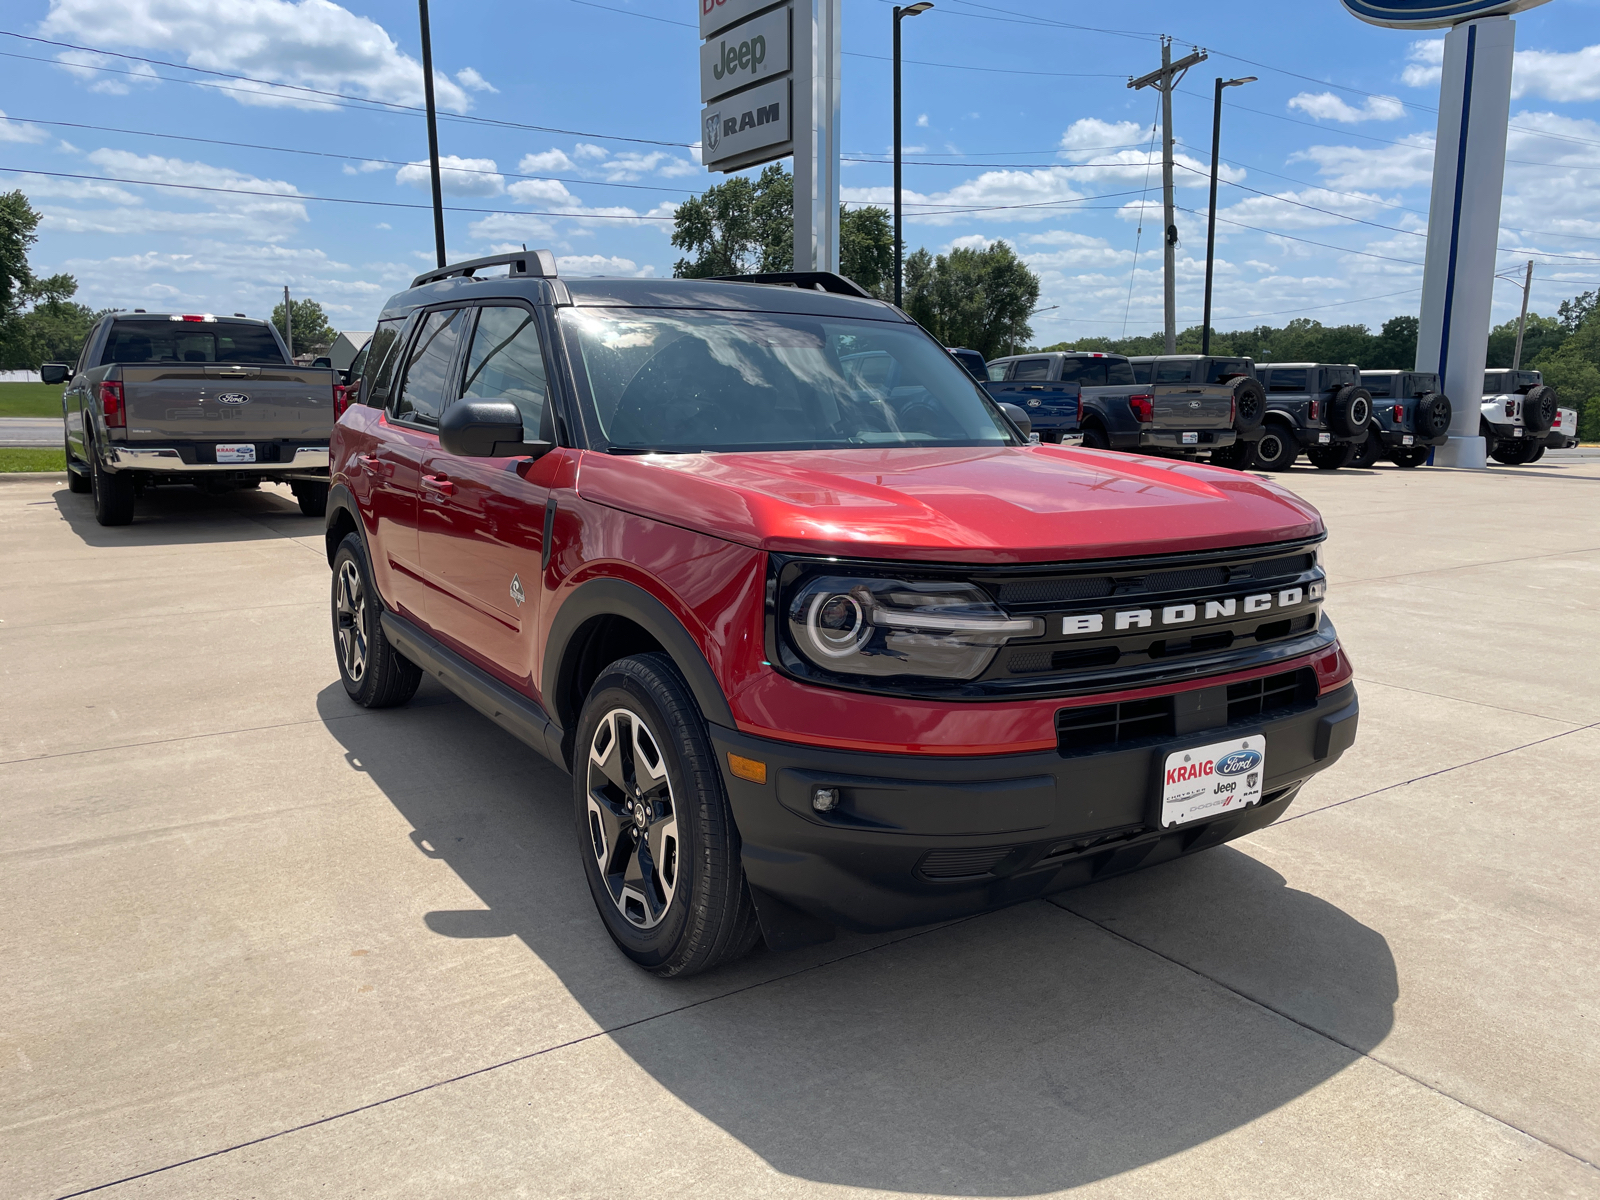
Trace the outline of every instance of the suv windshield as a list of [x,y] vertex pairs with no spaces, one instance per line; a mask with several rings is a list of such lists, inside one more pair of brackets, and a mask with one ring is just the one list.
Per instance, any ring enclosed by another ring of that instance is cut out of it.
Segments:
[[610,449],[688,452],[902,446],[997,446],[1015,443],[1015,437],[980,388],[947,352],[918,328],[900,323],[773,314],[669,310],[568,308],[560,313],[592,421]]
[[216,363],[288,366],[278,343],[266,325],[244,323],[143,320],[114,321],[100,364]]
[[1062,378],[1063,382],[1076,382],[1084,386],[1132,386],[1135,382],[1132,368],[1127,359],[1106,357],[1094,358],[1068,358],[1063,359]]

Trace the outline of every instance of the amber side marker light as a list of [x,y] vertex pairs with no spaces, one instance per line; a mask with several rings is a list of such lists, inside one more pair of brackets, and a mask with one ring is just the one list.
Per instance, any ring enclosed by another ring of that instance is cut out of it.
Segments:
[[764,762],[744,757],[730,752],[728,756],[729,767],[734,776],[758,784],[765,784],[767,780],[767,767]]

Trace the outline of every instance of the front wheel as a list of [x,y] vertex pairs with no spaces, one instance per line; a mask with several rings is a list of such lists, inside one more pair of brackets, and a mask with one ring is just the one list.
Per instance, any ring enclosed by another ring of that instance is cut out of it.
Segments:
[[1237,470],[1246,470],[1254,464],[1254,455],[1255,443],[1247,441],[1238,441],[1231,445],[1211,451],[1210,461],[1212,465]]
[[1276,472],[1289,470],[1299,453],[1299,446],[1291,435],[1277,425],[1269,425],[1266,431],[1255,445],[1255,464],[1264,470]]
[[1382,455],[1383,448],[1381,440],[1376,431],[1371,431],[1363,442],[1357,444],[1357,449],[1350,463],[1351,466],[1361,468],[1372,468]]
[[329,484],[325,482],[296,481],[291,484],[291,489],[303,515],[311,517],[325,517],[329,488]]
[[341,680],[348,695],[356,704],[369,708],[391,707],[407,702],[415,693],[421,681],[421,669],[400,654],[388,641],[381,624],[381,601],[372,587],[360,538],[354,533],[345,536],[334,559],[331,602],[334,644]]
[[1081,444],[1084,449],[1110,450],[1109,436],[1102,427],[1094,424],[1083,427]]
[[1426,463],[1429,452],[1428,447],[1409,447],[1392,450],[1389,456],[1391,461],[1400,467],[1409,469],[1418,467]]
[[577,759],[572,773],[579,844],[592,897],[610,936],[633,962],[661,976],[689,976],[745,954],[760,935],[742,870],[739,838],[703,720],[683,677],[667,654],[649,653],[621,659],[603,670],[586,699],[577,731]]

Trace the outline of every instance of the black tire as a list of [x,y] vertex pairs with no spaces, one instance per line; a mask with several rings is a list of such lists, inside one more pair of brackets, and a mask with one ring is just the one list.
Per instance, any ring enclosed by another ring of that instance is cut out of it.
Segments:
[[1109,450],[1110,445],[1109,437],[1103,427],[1096,423],[1087,425],[1082,428],[1082,438],[1081,445],[1086,449]]
[[64,436],[64,449],[69,491],[75,494],[89,494],[93,485],[86,466],[76,461],[71,450],[70,440]]
[[605,668],[592,686],[579,719],[573,772],[576,830],[593,900],[611,938],[634,963],[665,978],[693,975],[745,954],[761,936],[741,865],[740,840],[703,718],[684,679],[669,655],[651,652],[618,660]]
[[1391,461],[1400,467],[1409,469],[1417,467],[1426,463],[1429,451],[1427,447],[1406,447],[1392,450],[1389,455]]
[[1545,442],[1541,441],[1534,444],[1531,451],[1523,460],[1524,465],[1533,463],[1538,461],[1543,457],[1548,445]]
[[1210,461],[1212,465],[1237,470],[1246,470],[1255,464],[1255,442],[1240,440],[1229,446],[1211,451]]
[[1254,445],[1255,464],[1263,470],[1276,472],[1289,470],[1298,456],[1300,448],[1292,432],[1276,422],[1266,424],[1264,434]]
[[1371,396],[1365,389],[1354,385],[1346,385],[1337,392],[1328,409],[1328,423],[1336,434],[1353,435],[1361,433],[1370,423],[1372,408]]
[[1486,419],[1480,419],[1480,435],[1485,441],[1485,452],[1488,457],[1498,459],[1497,452],[1501,444],[1500,440],[1495,436],[1491,427]]
[[1506,465],[1522,465],[1532,460],[1528,457],[1533,453],[1533,447],[1539,444],[1525,439],[1516,439],[1498,440],[1489,455],[1496,461]]
[[1413,431],[1419,438],[1434,439],[1447,433],[1453,416],[1453,409],[1448,397],[1440,393],[1428,393],[1416,400],[1413,412]]
[[1237,381],[1234,386],[1234,428],[1241,436],[1258,430],[1264,424],[1266,411],[1266,396],[1261,384],[1257,380],[1246,377]]
[[1548,385],[1540,385],[1533,388],[1523,397],[1522,410],[1524,427],[1531,433],[1540,434],[1548,433],[1553,426],[1556,418],[1559,401],[1556,391]]
[[1355,444],[1355,452],[1348,465],[1355,468],[1371,469],[1383,455],[1383,444],[1376,430],[1370,430],[1367,438],[1363,442]]
[[308,482],[299,481],[291,483],[291,489],[302,513],[307,517],[325,517],[329,488],[329,484],[325,482]]
[[341,680],[350,699],[365,708],[384,708],[404,704],[414,695],[422,679],[422,670],[403,656],[388,642],[381,625],[382,601],[372,584],[360,537],[353,533],[346,536],[334,557],[331,600],[333,639]]
[[1331,471],[1352,465],[1358,453],[1357,443],[1334,443],[1326,446],[1321,445],[1309,448],[1306,452],[1308,460],[1319,470]]
[[103,526],[123,526],[132,523],[135,501],[134,479],[129,472],[108,472],[100,464],[98,452],[90,445],[90,464],[91,490],[97,522]]

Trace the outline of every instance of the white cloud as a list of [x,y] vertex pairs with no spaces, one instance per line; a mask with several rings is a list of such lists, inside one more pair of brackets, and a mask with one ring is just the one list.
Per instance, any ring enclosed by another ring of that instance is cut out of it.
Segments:
[[46,140],[49,136],[41,127],[6,118],[4,112],[0,109],[0,142],[29,143],[37,143]]
[[1556,102],[1592,101],[1600,98],[1600,45],[1593,45],[1567,53],[1525,50],[1515,53],[1512,97],[1535,95]]
[[1315,145],[1290,155],[1290,161],[1308,161],[1316,164],[1319,172],[1330,186],[1341,189],[1418,187],[1431,185],[1435,139],[1432,134],[1414,133],[1401,138],[1398,145],[1348,146]]
[[1343,123],[1355,123],[1372,120],[1389,121],[1402,118],[1406,112],[1404,104],[1394,96],[1369,96],[1360,107],[1354,107],[1331,92],[1303,93],[1290,98],[1288,109],[1301,111],[1318,120],[1331,120]]
[[923,113],[918,116],[915,123],[918,128],[925,128],[929,127],[929,118],[927,114]]
[[[1138,185],[1154,180],[1159,187],[1160,171],[1160,146],[1153,147],[1147,130],[1133,122],[1108,123],[1092,117],[1074,122],[1060,139],[1061,154],[1072,162],[1071,178],[1082,184],[1111,183]],[[1209,183],[1209,161],[1203,161],[1179,149],[1175,150],[1174,161],[1179,167],[1174,180],[1178,187],[1204,187]],[[1220,178],[1236,182],[1245,179],[1245,171],[1223,164],[1220,170]]]
[[953,249],[970,249],[984,251],[1005,239],[992,239],[980,234],[971,234],[955,238],[945,247],[946,251]]
[[498,94],[499,90],[490,83],[475,69],[467,66],[456,73],[455,78],[467,90]]
[[518,173],[533,174],[554,171],[572,171],[576,169],[575,165],[565,152],[553,148],[544,152],[525,154],[518,164]]
[[[55,0],[38,30],[44,36],[180,54],[190,66],[263,78],[277,83],[360,95],[374,100],[413,105],[422,103],[422,73],[418,61],[403,53],[381,25],[327,0],[230,0],[223,13],[215,0]],[[312,96],[285,88],[227,80],[214,84],[245,104],[282,104],[306,108],[327,107]],[[465,88],[437,70],[434,85],[439,108],[464,113],[472,104]],[[95,76],[94,88],[128,90],[126,80],[139,78],[141,65],[113,59],[119,69],[136,71],[136,76],[115,76],[78,70],[79,76]],[[72,50],[60,56],[65,66],[105,65],[74,60]]]
[[508,195],[517,202],[531,205],[538,204],[545,206],[578,206],[581,202],[561,183],[554,180],[518,180],[511,183],[507,189]]
[[647,266],[642,269],[632,259],[597,255],[565,255],[557,257],[557,269],[562,276],[613,276],[646,277],[654,275],[654,266]]
[[590,143],[578,143],[574,150],[574,157],[579,160],[589,162],[596,162],[608,158],[609,152],[604,148]]
[[1148,144],[1152,140],[1147,128],[1134,122],[1124,121],[1109,123],[1093,118],[1077,120],[1067,129],[1060,140],[1061,150],[1076,161],[1085,161],[1097,152]]
[[[468,158],[452,155],[440,155],[441,190],[447,194],[469,196],[496,196],[506,191],[505,179],[499,173],[495,160],[486,158]],[[396,172],[396,183],[425,189],[431,189],[431,171],[428,159],[409,163]]]
[[1407,54],[1408,64],[1402,74],[1402,80],[1408,87],[1437,87],[1442,78],[1442,68],[1444,53],[1444,38],[1433,38],[1411,42]]
[[[1041,206],[1081,200],[1085,195],[1074,188],[1069,172],[1061,168],[1047,168],[1031,171],[986,171],[943,192],[923,193],[906,190],[903,194],[907,222],[936,225],[969,223],[975,218],[997,221],[1036,221],[1063,217],[1061,208]],[[893,187],[841,188],[841,197],[849,202],[892,206]],[[988,209],[980,214],[938,209]]]
[[1226,208],[1219,208],[1218,215],[1234,221],[1257,226],[1268,225],[1278,229],[1297,230],[1329,227],[1348,228],[1351,223],[1345,217],[1357,217],[1403,227],[1408,224],[1426,233],[1426,218],[1396,209],[1383,197],[1370,193],[1335,191],[1316,188],[1282,190],[1270,196],[1250,196]]
[[373,160],[365,160],[357,164],[345,163],[342,168],[344,174],[349,175],[365,174],[385,170],[390,164]]

